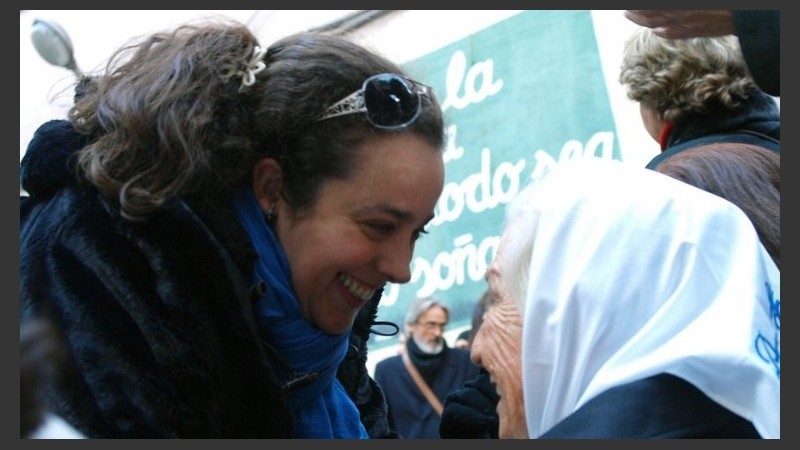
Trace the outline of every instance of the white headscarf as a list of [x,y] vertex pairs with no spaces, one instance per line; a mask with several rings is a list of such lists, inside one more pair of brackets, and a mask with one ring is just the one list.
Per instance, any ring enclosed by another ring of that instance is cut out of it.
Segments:
[[591,399],[607,389],[662,373],[670,373],[691,383],[717,403],[752,422],[763,438],[780,438],[780,274],[745,214],[731,203],[665,175],[616,161],[589,158],[563,163],[523,192],[509,209],[509,224],[522,217],[533,236],[526,295],[521,309],[523,316],[522,372],[526,419],[530,437],[538,437]]

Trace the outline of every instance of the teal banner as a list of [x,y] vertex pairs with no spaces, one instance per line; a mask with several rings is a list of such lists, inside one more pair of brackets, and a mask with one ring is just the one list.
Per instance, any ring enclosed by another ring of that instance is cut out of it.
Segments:
[[[590,11],[526,11],[404,65],[415,78],[431,86],[442,103],[449,137],[445,157],[446,177],[444,191],[437,206],[435,218],[417,244],[412,264],[412,279],[408,284],[387,286],[377,319],[392,321],[402,327],[408,305],[418,296],[435,296],[446,301],[451,311],[450,328],[469,325],[473,307],[486,288],[485,272],[494,255],[503,221],[505,206],[524,185],[561,161],[590,155],[620,160],[613,117],[605,84]],[[397,337],[373,336],[372,348],[377,349],[397,343]]]

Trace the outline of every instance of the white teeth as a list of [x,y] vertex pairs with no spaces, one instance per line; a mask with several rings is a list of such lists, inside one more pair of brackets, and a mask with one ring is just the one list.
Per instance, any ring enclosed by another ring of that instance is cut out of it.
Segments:
[[369,300],[374,294],[375,290],[360,286],[357,282],[344,274],[340,273],[338,278],[351,294],[365,301]]

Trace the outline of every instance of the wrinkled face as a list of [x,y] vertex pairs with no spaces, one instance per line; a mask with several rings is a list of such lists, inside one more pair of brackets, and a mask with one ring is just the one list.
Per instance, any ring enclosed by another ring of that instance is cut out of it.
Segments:
[[493,303],[487,307],[482,324],[472,343],[471,356],[473,361],[487,370],[496,386],[500,398],[497,408],[499,419],[499,437],[505,439],[528,439],[521,378],[521,354],[522,320],[518,305],[514,300],[507,295],[502,284],[502,269],[496,256],[486,273],[490,293],[494,296]]
[[301,217],[281,214],[276,225],[279,239],[287,255],[292,272],[292,284],[298,296],[305,317],[322,331],[331,334],[345,333],[352,324],[357,313],[372,295],[387,282],[404,283],[410,280],[410,263],[416,240],[433,216],[434,206],[443,189],[444,169],[442,154],[420,137],[410,133],[382,133],[361,145],[359,165],[348,180],[328,180],[323,186],[315,206]]
[[444,309],[438,306],[434,306],[422,313],[416,323],[409,325],[409,331],[423,351],[433,353],[443,341],[443,336],[448,320],[448,316]]

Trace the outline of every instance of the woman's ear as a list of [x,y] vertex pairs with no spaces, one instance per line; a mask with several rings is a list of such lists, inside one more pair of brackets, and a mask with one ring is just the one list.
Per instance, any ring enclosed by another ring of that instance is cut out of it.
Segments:
[[256,162],[252,171],[253,189],[255,195],[263,211],[267,211],[278,202],[280,195],[282,176],[282,171],[277,161],[271,158],[264,158]]

